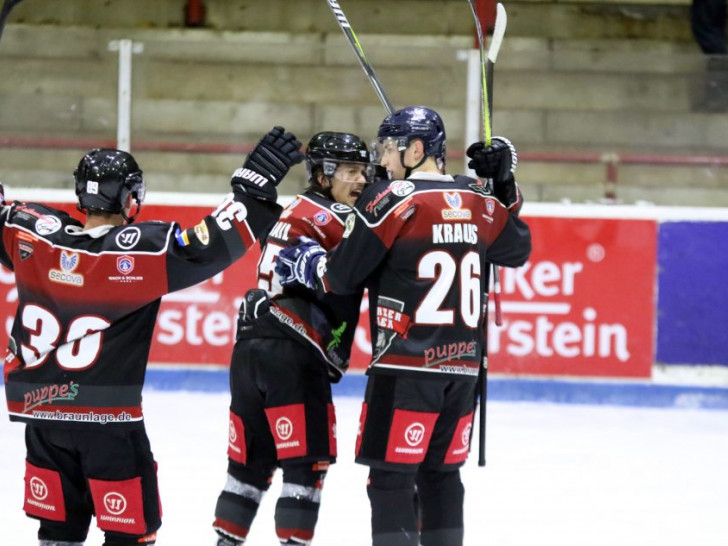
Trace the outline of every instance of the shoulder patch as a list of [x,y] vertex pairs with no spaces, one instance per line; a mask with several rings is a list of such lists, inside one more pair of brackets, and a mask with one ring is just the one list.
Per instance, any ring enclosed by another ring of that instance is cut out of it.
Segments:
[[395,181],[390,184],[390,188],[393,194],[399,197],[403,197],[408,195],[412,193],[415,189],[415,185],[412,181],[400,180],[399,181]]
[[60,219],[55,216],[48,215],[37,219],[35,223],[35,229],[38,234],[43,235],[49,235],[56,232],[60,230],[62,226]]

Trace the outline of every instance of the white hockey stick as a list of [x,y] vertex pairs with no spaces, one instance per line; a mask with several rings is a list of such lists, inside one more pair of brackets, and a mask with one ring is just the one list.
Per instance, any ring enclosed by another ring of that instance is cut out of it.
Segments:
[[367,59],[363,49],[355,33],[341,7],[337,0],[326,0],[340,27],[356,54],[360,64],[373,87],[376,93],[389,115],[395,110],[387,97],[379,80],[373,68]]

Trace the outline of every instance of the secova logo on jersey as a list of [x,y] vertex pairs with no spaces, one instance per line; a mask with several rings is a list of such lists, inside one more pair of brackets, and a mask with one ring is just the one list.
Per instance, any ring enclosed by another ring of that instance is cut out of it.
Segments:
[[60,269],[50,269],[48,276],[51,281],[67,285],[80,287],[84,285],[84,279],[83,275],[72,273],[76,269],[80,262],[80,257],[78,253],[62,251],[60,257]]

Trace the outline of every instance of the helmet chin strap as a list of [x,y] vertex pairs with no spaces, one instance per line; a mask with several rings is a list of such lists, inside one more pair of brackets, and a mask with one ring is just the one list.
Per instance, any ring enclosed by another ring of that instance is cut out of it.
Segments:
[[409,178],[413,170],[419,168],[426,160],[428,156],[424,155],[420,161],[415,165],[411,167],[405,165],[405,161],[404,157],[406,150],[400,151],[400,161],[402,165],[405,169],[405,178]]
[[142,207],[142,204],[137,201],[135,201],[136,205],[136,210],[134,214],[128,217],[123,207],[121,211],[120,212],[121,216],[123,217],[127,224],[132,224],[140,212]]

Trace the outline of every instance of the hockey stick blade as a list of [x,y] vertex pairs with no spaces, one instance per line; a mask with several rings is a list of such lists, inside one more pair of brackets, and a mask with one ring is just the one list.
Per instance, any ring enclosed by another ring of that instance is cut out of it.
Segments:
[[10,13],[15,6],[23,0],[5,0],[0,11],[0,41],[2,38],[3,32],[5,28],[6,23]]
[[496,16],[493,34],[491,38],[491,42],[488,51],[487,58],[490,63],[495,64],[505,34],[507,23],[507,16],[505,8],[502,3],[498,3],[496,7]]

